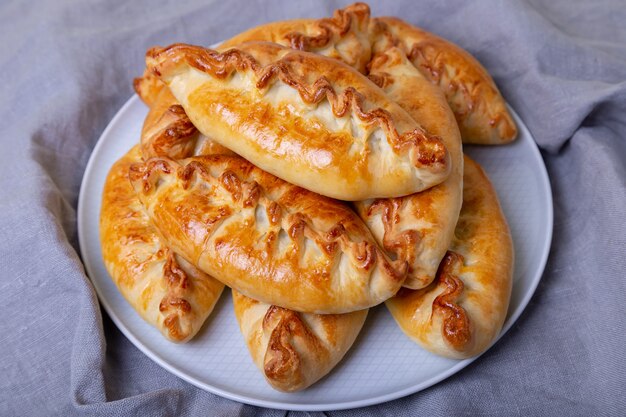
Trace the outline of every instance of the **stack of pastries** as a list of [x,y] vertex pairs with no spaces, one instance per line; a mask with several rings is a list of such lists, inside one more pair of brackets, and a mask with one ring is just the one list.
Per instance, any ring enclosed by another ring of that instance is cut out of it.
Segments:
[[422,348],[450,358],[468,358],[487,350],[502,328],[510,298],[513,262],[512,239],[492,185],[478,164],[462,154],[462,143],[497,145],[513,141],[518,131],[491,77],[475,59],[459,47],[396,18],[372,18],[367,4],[357,3],[335,12],[331,18],[294,20],[267,24],[240,34],[215,48],[178,44],[147,50],[145,74],[135,80],[135,90],[149,108],[139,142],[111,167],[103,192],[100,233],[104,262],[116,286],[138,313],[172,342],[186,342],[199,331],[226,285],[231,288],[236,318],[253,360],[274,389],[290,392],[306,388],[331,371],[353,344],[364,324],[368,309],[384,303],[402,330]]

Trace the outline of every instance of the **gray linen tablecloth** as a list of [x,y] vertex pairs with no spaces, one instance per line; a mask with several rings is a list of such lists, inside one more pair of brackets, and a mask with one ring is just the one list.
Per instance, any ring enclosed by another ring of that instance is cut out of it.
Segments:
[[[202,391],[166,372],[137,350],[103,314],[81,263],[76,230],[76,209],[80,183],[87,160],[102,130],[132,93],[131,79],[142,72],[144,51],[150,46],[181,41],[208,45],[266,21],[309,16],[326,16],[345,2],[180,1],[4,0],[0,3],[0,112],[3,116],[0,159],[0,404],[1,416],[60,415],[283,415],[287,412],[247,406]],[[396,401],[363,409],[327,413],[338,415],[626,415],[626,239],[626,1],[422,1],[408,0],[397,2],[372,2],[373,15],[396,15],[438,33],[471,51],[490,70],[504,95],[528,125],[539,144],[551,178],[555,204],[554,239],[547,268],[537,292],[516,325],[494,348],[460,373],[427,390]]]

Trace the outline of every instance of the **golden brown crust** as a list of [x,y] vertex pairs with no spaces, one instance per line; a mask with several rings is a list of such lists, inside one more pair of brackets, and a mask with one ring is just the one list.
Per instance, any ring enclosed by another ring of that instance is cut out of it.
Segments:
[[163,245],[159,236],[146,215],[128,179],[128,171],[131,164],[141,161],[137,145],[126,155],[114,164],[108,176],[104,187],[100,223],[100,236],[104,262],[113,280],[122,294],[136,311],[149,323],[159,329],[165,337],[175,342],[184,342],[194,336],[212,310],[223,288],[222,284],[197,269]]
[[[180,44],[164,48],[152,48],[147,55],[147,66],[167,83],[194,123],[200,130],[262,168],[291,182],[325,195],[346,200],[403,195],[422,190],[443,181],[449,172],[447,151],[439,138],[429,134],[372,83],[358,73],[334,60],[303,52],[290,50],[271,43],[253,42],[222,52]],[[245,85],[250,82],[255,87],[255,95]]]
[[292,32],[286,35],[290,43],[290,48],[302,50],[311,51],[327,46],[336,35],[341,36],[345,36],[351,29],[354,23],[362,28],[367,28],[369,22],[370,12],[369,6],[364,3],[355,3],[345,8],[335,10],[333,17],[320,19],[314,22],[319,33],[313,36],[297,32]]
[[306,339],[312,344],[315,350],[321,351],[320,345],[304,325],[296,312],[275,306],[270,306],[262,321],[262,327],[264,331],[269,331],[270,335],[264,359],[263,371],[268,380],[275,381],[275,385],[281,386],[288,386],[292,384],[298,386],[302,385],[304,381],[301,368],[301,361],[295,349],[290,340],[293,336],[297,335]]
[[241,158],[220,155],[192,158],[179,162],[157,157],[131,168],[131,180],[151,219],[174,251],[183,255],[201,269],[241,292],[268,303],[299,311],[321,313],[343,313],[376,305],[396,293],[404,279],[406,271],[405,262],[391,262],[377,245],[366,226],[345,204],[318,195],[283,181],[261,170]]
[[367,309],[344,314],[329,314],[325,315],[300,313],[272,305],[261,303],[232,290],[235,314],[253,359],[269,383],[277,390],[292,392],[306,388],[327,374],[341,360],[356,338],[364,323],[367,315]]
[[141,137],[141,144],[142,158],[147,159],[159,156],[167,156],[174,159],[179,159],[191,156],[198,140],[199,133],[187,116],[183,108],[176,100],[167,87],[161,89],[157,96],[151,104],[149,112],[144,122]]
[[156,76],[146,69],[141,77],[138,77],[133,80],[133,86],[135,91],[141,99],[147,106],[151,107],[157,99],[163,88],[165,86]]
[[199,133],[187,116],[184,110],[166,86],[159,93],[151,105],[143,126],[141,138],[141,144],[142,156],[144,160],[154,157],[168,157],[174,159],[182,159],[196,155],[234,155],[234,153],[211,139]]
[[[373,27],[381,44],[395,43],[401,47],[419,71],[433,83],[442,89],[456,117],[465,143],[484,144],[497,144],[508,143],[517,137],[517,129],[502,97],[490,75],[478,61],[465,50],[446,40],[394,17],[373,18]],[[394,39],[383,39],[389,35]]]
[[391,46],[377,54],[370,64],[370,77],[377,81],[388,95],[409,113],[414,119],[428,130],[442,139],[450,155],[451,171],[446,181],[427,190],[400,198],[370,200],[356,203],[357,212],[366,223],[380,244],[398,259],[406,260],[409,266],[409,271],[404,286],[415,289],[422,288],[430,284],[434,278],[439,264],[451,243],[462,202],[462,183],[463,161],[461,139],[455,119],[441,91],[422,76],[399,48]]
[[470,340],[470,329],[469,320],[465,311],[458,303],[464,288],[463,282],[459,277],[459,272],[463,263],[463,258],[460,254],[450,251],[445,256],[440,266],[437,278],[439,283],[444,289],[441,294],[437,296],[433,302],[433,312],[441,314],[443,322],[442,331],[442,336],[446,339],[447,343],[457,350],[463,350]]
[[395,319],[406,334],[427,350],[440,355],[460,359],[478,355],[488,348],[498,335],[502,327],[507,313],[512,283],[513,259],[513,247],[508,227],[499,205],[495,191],[479,165],[466,157],[463,205],[450,250],[441,265],[436,279],[429,287],[419,290],[402,289],[397,295],[385,303]]
[[313,52],[339,60],[364,73],[371,54],[368,29],[370,21],[370,9],[365,3],[355,3],[343,9],[336,10],[332,18],[312,19],[300,19],[270,23],[253,28],[236,36],[219,46],[223,50],[250,41],[270,41],[299,50]]

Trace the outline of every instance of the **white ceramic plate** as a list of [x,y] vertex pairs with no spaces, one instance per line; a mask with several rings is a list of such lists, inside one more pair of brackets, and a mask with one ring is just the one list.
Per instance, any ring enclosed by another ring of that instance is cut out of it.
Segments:
[[[452,375],[469,364],[473,359],[460,361],[441,358],[425,351],[408,339],[400,330],[383,305],[373,308],[357,341],[340,364],[325,378],[303,392],[288,394],[277,392],[270,387],[252,362],[234,316],[230,292],[226,290],[211,316],[196,337],[187,344],[177,345],[167,341],[157,330],[145,323],[118,292],[103,264],[99,239],[99,215],[102,191],[106,176],[112,164],[137,142],[148,109],[134,95],[120,110],[102,134],[88,162],[81,188],[78,207],[78,232],[83,261],[103,306],[113,321],[129,340],[155,362],[179,377],[205,390],[227,398],[245,403],[272,408],[315,411],[354,408],[385,402],[420,391]],[[551,243],[553,212],[551,190],[545,166],[529,131],[517,115],[513,113],[521,134],[513,144],[499,147],[465,147],[466,152],[481,163],[497,189],[502,206],[512,231],[516,260],[511,303],[503,334],[509,329],[522,312],[535,290],[543,272]]]

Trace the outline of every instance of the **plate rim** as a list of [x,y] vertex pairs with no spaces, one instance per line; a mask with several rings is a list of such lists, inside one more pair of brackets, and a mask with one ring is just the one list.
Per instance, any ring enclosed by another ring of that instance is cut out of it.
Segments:
[[103,138],[107,137],[125,114],[131,107],[141,103],[137,94],[133,94],[116,113],[97,140],[85,168],[80,188],[77,209],[77,232],[81,257],[85,270],[101,304],[115,325],[132,344],[155,363],[179,378],[201,389],[219,396],[245,404],[283,410],[304,411],[327,411],[359,408],[389,402],[418,392],[430,387],[455,374],[479,358],[504,336],[521,315],[535,293],[544,273],[552,244],[554,215],[553,197],[550,180],[545,163],[535,140],[529,129],[512,107],[506,104],[516,122],[519,130],[530,138],[531,151],[540,164],[541,191],[545,194],[548,207],[547,218],[547,228],[543,248],[537,270],[537,275],[533,277],[527,291],[521,299],[517,307],[509,314],[499,335],[485,352],[477,356],[460,361],[449,369],[424,381],[403,389],[362,400],[326,403],[299,403],[260,399],[239,394],[208,384],[180,370],[141,342],[123,323],[105,297],[101,296],[101,291],[98,284],[91,276],[95,269],[88,257],[83,256],[87,252],[85,230],[85,208],[87,196],[86,185],[90,182],[93,175],[96,158],[104,143]]

